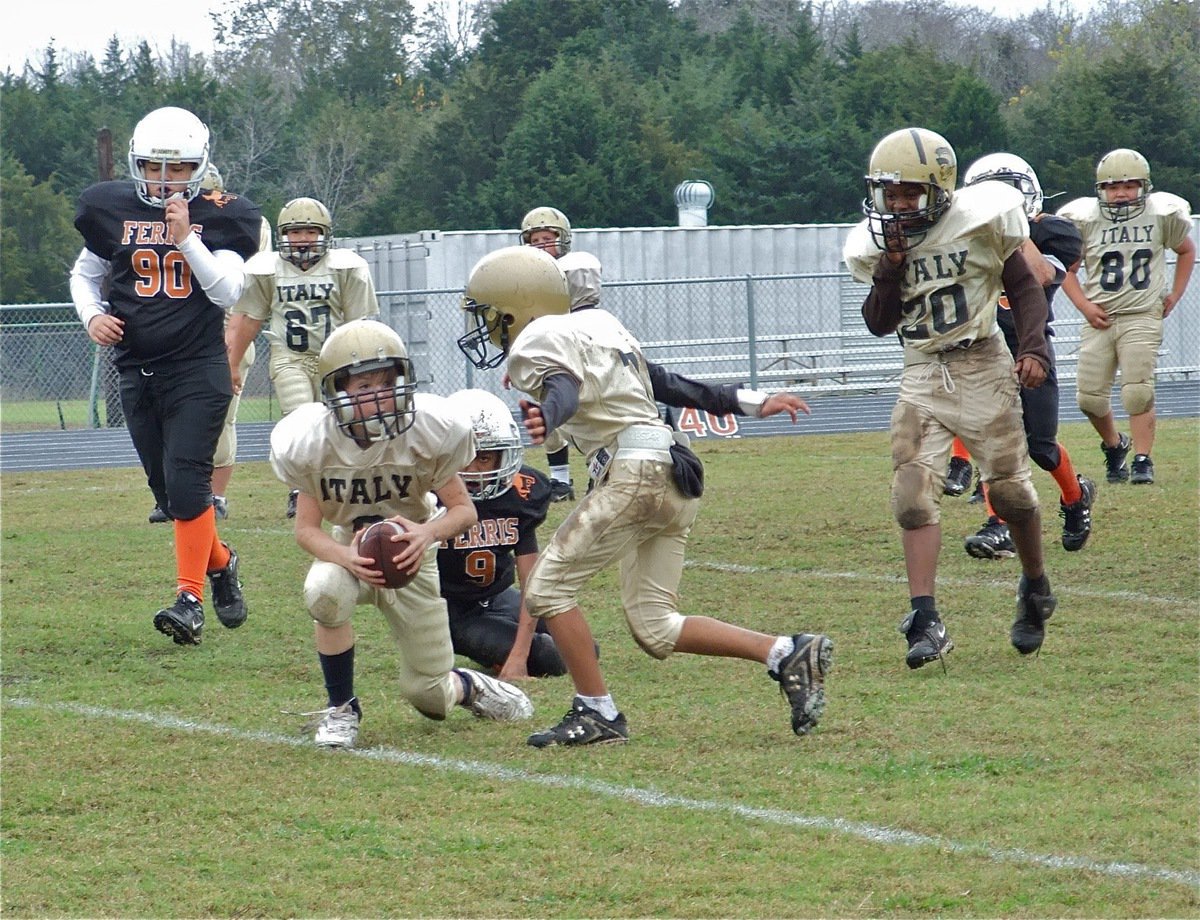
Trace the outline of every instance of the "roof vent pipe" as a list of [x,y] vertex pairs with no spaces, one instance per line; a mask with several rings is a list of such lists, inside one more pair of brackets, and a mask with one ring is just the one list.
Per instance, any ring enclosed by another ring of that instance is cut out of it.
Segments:
[[709,182],[701,179],[689,179],[679,184],[674,191],[675,202],[678,210],[678,226],[683,227],[707,227],[707,213],[715,198],[713,187]]

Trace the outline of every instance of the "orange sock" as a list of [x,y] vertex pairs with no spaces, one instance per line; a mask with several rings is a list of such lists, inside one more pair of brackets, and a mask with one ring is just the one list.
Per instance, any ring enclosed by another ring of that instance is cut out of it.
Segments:
[[965,446],[959,437],[955,435],[952,445],[951,456],[968,461],[970,460],[970,455]]
[[1065,446],[1059,443],[1060,463],[1051,473],[1062,493],[1062,503],[1067,506],[1078,502],[1082,496],[1082,492],[1075,469]]
[[994,517],[1003,524],[1003,519],[997,515],[992,505],[990,498],[990,488],[985,481],[982,485],[985,507],[989,520]]
[[187,590],[202,601],[205,576],[208,571],[222,567],[218,560],[218,564],[211,564],[214,558],[224,554],[224,561],[228,563],[228,551],[217,539],[214,509],[210,506],[199,516],[191,520],[178,520],[174,521],[177,570],[177,590]]

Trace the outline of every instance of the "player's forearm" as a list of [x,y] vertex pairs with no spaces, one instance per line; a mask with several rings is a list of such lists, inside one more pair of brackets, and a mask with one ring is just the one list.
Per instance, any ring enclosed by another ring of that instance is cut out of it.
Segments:
[[1051,362],[1045,332],[1048,316],[1048,302],[1042,287],[1019,249],[1005,261],[1002,277],[1005,292],[1009,300],[1018,340],[1017,359],[1031,357],[1037,360],[1044,368],[1049,369]]
[[236,253],[226,250],[210,251],[193,230],[178,244],[178,248],[187,260],[192,273],[212,303],[224,310],[236,304],[241,295],[245,281],[244,262]]
[[236,367],[241,363],[250,344],[257,336],[263,325],[262,321],[250,317],[244,314],[232,313],[225,330],[225,339],[231,367]]
[[110,264],[84,248],[80,253],[72,268],[69,278],[69,286],[72,299],[76,312],[85,329],[95,317],[106,313],[102,300],[102,285],[110,270]]
[[902,314],[901,282],[904,276],[904,261],[895,266],[885,255],[881,255],[872,277],[872,287],[864,301],[862,308],[862,314],[869,331],[878,338],[895,332],[899,325]]
[[1196,257],[1196,246],[1188,239],[1185,245],[1176,250],[1178,257],[1175,265],[1173,281],[1171,292],[1174,302],[1178,302],[1186,290],[1195,265]]

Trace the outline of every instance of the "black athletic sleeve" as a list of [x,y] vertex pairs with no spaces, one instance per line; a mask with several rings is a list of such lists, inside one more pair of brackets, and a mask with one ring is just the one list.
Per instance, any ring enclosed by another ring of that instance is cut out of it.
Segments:
[[647,363],[655,400],[669,406],[700,409],[716,415],[735,414],[744,415],[737,400],[738,384],[711,385],[682,376],[652,362]]

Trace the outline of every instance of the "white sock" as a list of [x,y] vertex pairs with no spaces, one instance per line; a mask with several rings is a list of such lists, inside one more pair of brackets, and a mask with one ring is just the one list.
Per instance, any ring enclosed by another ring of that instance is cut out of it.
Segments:
[[611,695],[606,695],[602,697],[591,697],[579,695],[579,699],[590,708],[596,711],[604,718],[611,721],[619,714]]
[[567,483],[571,482],[569,465],[562,465],[560,466],[551,466],[551,478],[556,481]]
[[791,654],[794,650],[795,646],[793,639],[788,636],[780,636],[776,640],[767,655],[766,664],[769,671],[777,672],[780,664],[784,658]]

